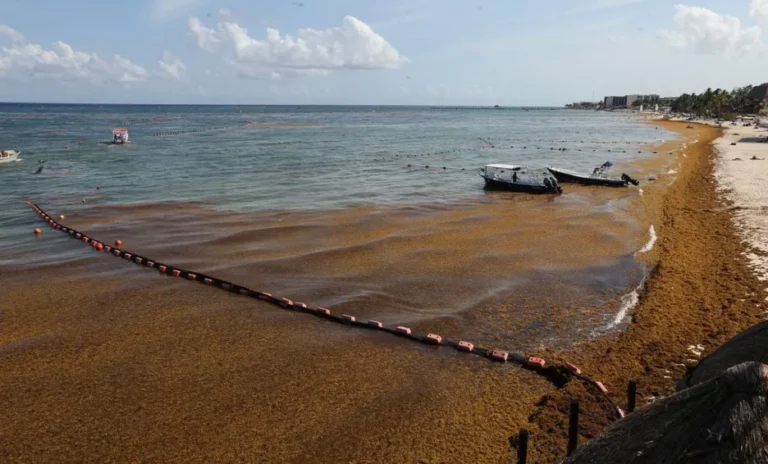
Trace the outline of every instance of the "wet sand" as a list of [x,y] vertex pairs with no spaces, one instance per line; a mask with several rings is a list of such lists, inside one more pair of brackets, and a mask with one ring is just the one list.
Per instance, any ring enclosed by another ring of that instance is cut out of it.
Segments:
[[[593,422],[585,420],[585,435],[596,433],[608,418],[590,392],[575,382],[559,391],[534,373],[443,350],[408,344],[384,334],[361,332],[149,272],[94,255],[86,248],[75,262],[3,273],[0,313],[1,398],[5,425],[0,431],[0,458],[21,462],[99,461],[414,462],[502,462],[512,456],[506,440],[524,426],[535,432],[559,419],[569,397],[581,396]],[[330,213],[236,215],[209,211],[199,226],[199,205],[132,206],[67,212],[68,224],[103,238],[121,237],[128,249],[244,284],[365,317],[375,314],[388,323],[407,322],[416,330],[433,330],[452,337],[478,337],[478,343],[493,343],[574,362],[619,393],[626,378],[638,378],[643,390],[669,391],[681,374],[671,365],[687,355],[687,344],[705,343],[708,349],[758,318],[747,292],[758,292],[742,262],[728,212],[702,212],[720,203],[712,183],[708,143],[718,130],[699,128],[687,135],[687,156],[667,155],[648,163],[643,174],[665,172],[680,163],[678,174],[658,175],[657,182],[643,182],[644,195],[615,190],[579,189],[552,202],[542,198],[515,200],[493,195],[481,204],[407,208],[360,208]],[[626,331],[588,342],[590,325],[599,326],[629,282],[611,282],[610,276],[631,275],[623,258],[645,243],[647,224],[655,224],[659,244],[641,259],[660,264]],[[535,436],[532,444],[542,462],[556,458],[565,445],[561,429]],[[526,279],[530,295],[558,291],[565,295],[526,306],[526,296],[508,285]],[[78,246],[63,237],[41,242],[41,250]],[[567,216],[569,227],[552,227]],[[637,221],[639,205],[648,213]],[[482,254],[492,236],[494,248]],[[571,308],[562,301],[577,298]]]

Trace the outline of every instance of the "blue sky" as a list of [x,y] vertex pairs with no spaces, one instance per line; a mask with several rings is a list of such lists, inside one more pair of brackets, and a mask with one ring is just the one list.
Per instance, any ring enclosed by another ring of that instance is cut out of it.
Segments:
[[725,88],[767,81],[764,31],[768,31],[768,0],[696,0],[683,4],[664,0],[394,0],[383,2],[340,0],[140,0],[133,2],[81,0],[0,1],[0,101],[156,103],[317,104],[410,104],[555,105],[612,94],[653,93],[670,96],[717,86]]

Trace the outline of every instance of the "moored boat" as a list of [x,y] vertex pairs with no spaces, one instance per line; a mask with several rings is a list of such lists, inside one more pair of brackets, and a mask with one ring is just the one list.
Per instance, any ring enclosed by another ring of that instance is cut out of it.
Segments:
[[483,167],[480,171],[479,175],[485,179],[485,188],[493,190],[504,190],[518,192],[540,194],[548,193],[553,194],[560,194],[562,191],[556,179],[550,176],[544,171],[540,173],[530,172],[527,167],[518,165],[496,164],[490,164]]
[[612,165],[610,161],[607,162],[593,170],[592,174],[586,174],[560,168],[548,167],[547,170],[555,176],[559,182],[568,183],[575,183],[594,186],[623,187],[627,187],[629,184],[636,185],[640,183],[626,174],[622,174],[619,178],[608,177],[607,172]]
[[0,153],[0,164],[9,163],[19,161],[18,157],[22,151],[12,150],[2,150]]

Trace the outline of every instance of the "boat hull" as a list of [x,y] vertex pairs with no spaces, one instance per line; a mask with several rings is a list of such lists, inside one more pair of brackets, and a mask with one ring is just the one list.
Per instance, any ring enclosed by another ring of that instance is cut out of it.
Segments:
[[596,186],[619,187],[626,187],[630,184],[626,179],[591,177],[585,174],[565,172],[565,171],[549,167],[548,170],[560,183],[576,183],[584,185]]
[[522,182],[513,182],[483,177],[485,182],[485,190],[499,190],[524,193],[537,194],[558,194],[562,192],[558,185],[547,187],[546,185]]

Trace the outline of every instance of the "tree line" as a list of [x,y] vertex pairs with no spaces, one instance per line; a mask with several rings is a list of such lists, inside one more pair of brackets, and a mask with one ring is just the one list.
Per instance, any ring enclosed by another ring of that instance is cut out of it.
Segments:
[[639,99],[635,100],[632,104],[631,106],[634,107],[639,107],[643,105],[653,106],[660,103],[660,99],[659,96],[654,95],[649,98]]
[[719,88],[713,91],[710,87],[704,93],[698,94],[684,94],[679,97],[672,103],[671,108],[672,112],[694,114],[698,116],[715,117],[719,118],[731,114],[736,114],[757,113],[762,107],[764,101],[756,102],[748,97],[753,88],[752,84],[744,87],[738,87],[729,92]]

